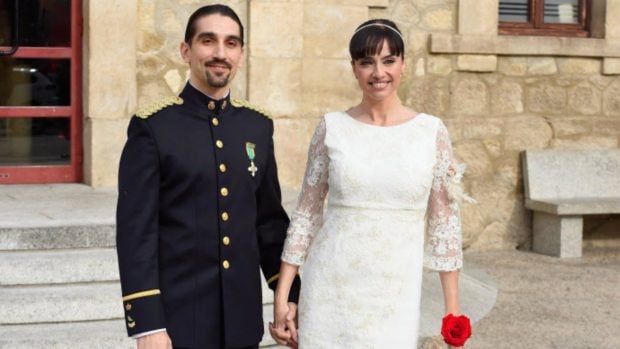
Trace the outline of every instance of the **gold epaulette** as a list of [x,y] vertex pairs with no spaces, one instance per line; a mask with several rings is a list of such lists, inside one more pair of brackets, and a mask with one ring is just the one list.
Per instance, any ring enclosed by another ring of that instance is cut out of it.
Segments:
[[149,105],[145,107],[140,108],[137,110],[135,115],[139,118],[146,119],[157,112],[167,107],[175,104],[179,105],[183,104],[183,99],[178,96],[170,96],[154,102]]
[[250,103],[246,100],[236,99],[231,99],[231,104],[236,107],[244,107],[255,111],[259,113],[268,118],[272,118],[271,114],[262,108]]

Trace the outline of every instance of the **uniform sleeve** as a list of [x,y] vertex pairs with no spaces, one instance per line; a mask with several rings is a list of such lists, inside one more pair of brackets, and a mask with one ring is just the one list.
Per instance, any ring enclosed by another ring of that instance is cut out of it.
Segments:
[[429,197],[427,213],[424,264],[427,268],[440,271],[452,271],[462,268],[462,239],[459,209],[459,200],[465,196],[460,187],[460,179],[464,170],[461,166],[457,165],[453,157],[452,148],[448,133],[444,124],[441,122],[436,137],[436,161],[434,169],[432,186]]
[[[279,184],[277,172],[277,166],[274,153],[273,139],[270,136],[269,153],[265,173],[256,195],[257,201],[257,229],[260,253],[261,267],[269,287],[275,291],[279,274],[280,264],[280,257],[286,235],[286,230],[289,223],[289,218],[281,204],[281,190]],[[289,301],[297,303],[299,295],[300,285],[300,278],[296,277],[290,291],[289,297]],[[271,122],[271,136],[273,133],[273,125]]]
[[288,263],[296,265],[302,265],[305,260],[308,248],[309,248],[315,235],[322,225],[323,221],[323,209],[324,203],[328,190],[328,172],[329,160],[326,147],[324,143],[326,131],[326,127],[324,118],[322,118],[317,126],[309,147],[307,165],[300,195],[296,209],[292,215],[292,219],[287,234],[284,250],[282,256],[282,260]]
[[160,180],[158,154],[155,142],[150,131],[147,121],[134,117],[130,122],[128,130],[128,139],[121,156],[119,172],[116,240],[126,328],[130,336],[166,327],[160,296],[158,273],[158,205]]

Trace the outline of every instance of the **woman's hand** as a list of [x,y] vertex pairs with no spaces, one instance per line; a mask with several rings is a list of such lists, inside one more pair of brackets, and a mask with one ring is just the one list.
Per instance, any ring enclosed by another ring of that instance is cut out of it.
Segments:
[[297,305],[294,303],[276,303],[274,306],[274,319],[273,323],[270,323],[270,334],[278,344],[286,345],[296,349],[298,340],[297,333]]

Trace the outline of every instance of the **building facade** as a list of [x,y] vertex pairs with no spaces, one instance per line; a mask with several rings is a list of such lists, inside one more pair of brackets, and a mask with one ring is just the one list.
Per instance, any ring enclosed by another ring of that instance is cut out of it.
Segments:
[[[457,157],[469,167],[464,179],[466,189],[479,203],[462,207],[466,248],[475,249],[529,248],[531,232],[531,215],[523,206],[523,182],[520,156],[525,149],[584,149],[617,148],[620,134],[620,0],[546,0],[533,0],[511,1],[531,6],[522,22],[531,22],[533,9],[541,10],[541,28],[518,24],[523,11],[507,9],[503,0],[222,0],[238,12],[246,27],[246,59],[233,84],[232,96],[246,99],[270,111],[276,126],[276,151],[282,185],[299,189],[303,175],[308,143],[320,116],[327,111],[347,109],[357,103],[361,97],[351,71],[347,42],[357,25],[370,18],[387,17],[396,22],[405,36],[407,70],[399,93],[403,101],[415,110],[442,117],[450,132]],[[125,140],[128,120],[138,107],[179,92],[187,80],[189,69],[180,57],[179,48],[187,18],[198,7],[215,1],[180,0],[72,0],[80,5],[76,20],[83,27],[78,56],[69,59],[81,66],[77,86],[79,107],[73,140],[78,145],[77,180],[95,186],[115,186],[119,155]],[[4,126],[5,140],[21,126],[13,121],[12,126]],[[560,26],[545,26],[547,20]],[[55,0],[63,4],[71,0]]]

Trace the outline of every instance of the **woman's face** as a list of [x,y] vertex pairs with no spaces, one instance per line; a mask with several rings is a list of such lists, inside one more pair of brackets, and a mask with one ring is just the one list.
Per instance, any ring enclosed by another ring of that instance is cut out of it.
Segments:
[[401,78],[405,68],[403,57],[399,56],[395,56],[390,53],[389,46],[384,40],[381,51],[375,55],[362,58],[355,60],[352,64],[354,74],[365,97],[375,100],[382,100],[395,94],[400,84]]

